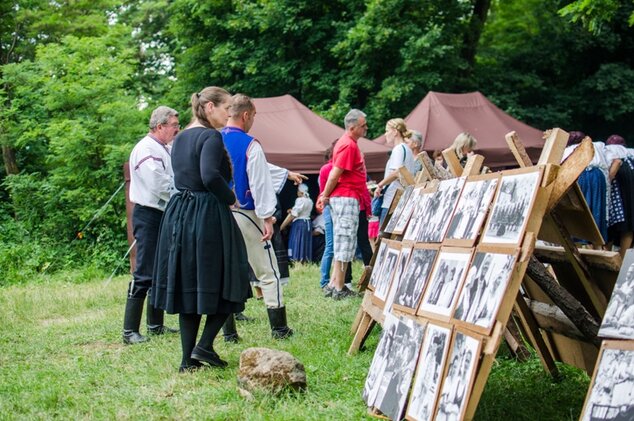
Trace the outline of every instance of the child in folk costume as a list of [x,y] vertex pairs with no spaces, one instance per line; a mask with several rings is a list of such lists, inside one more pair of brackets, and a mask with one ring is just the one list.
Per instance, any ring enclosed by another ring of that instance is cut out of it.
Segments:
[[293,207],[282,225],[282,230],[291,223],[288,245],[288,253],[290,261],[301,261],[308,262],[312,261],[312,241],[311,214],[313,207],[313,202],[310,198],[307,184],[300,184],[298,187],[297,198]]

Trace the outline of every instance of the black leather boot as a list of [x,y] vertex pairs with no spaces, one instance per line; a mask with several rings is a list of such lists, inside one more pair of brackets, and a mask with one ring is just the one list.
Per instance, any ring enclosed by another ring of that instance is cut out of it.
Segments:
[[145,342],[149,340],[147,337],[143,336],[139,333],[139,330],[143,309],[144,298],[128,298],[126,302],[123,331],[123,343],[126,344],[131,345]]
[[222,327],[224,340],[226,342],[238,343],[239,339],[240,339],[236,328],[235,318],[234,314],[230,314],[227,318],[225,322]]
[[180,330],[170,328],[164,325],[164,313],[162,309],[157,309],[153,306],[152,306],[148,297],[146,312],[146,316],[147,330],[148,335],[162,335],[168,333],[178,333]]
[[271,328],[272,334],[273,339],[285,339],[293,335],[293,330],[287,326],[286,310],[284,306],[279,308],[267,308],[267,311]]

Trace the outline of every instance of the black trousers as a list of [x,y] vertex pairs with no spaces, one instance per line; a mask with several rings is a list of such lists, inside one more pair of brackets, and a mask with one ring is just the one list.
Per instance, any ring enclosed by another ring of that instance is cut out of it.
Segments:
[[157,209],[136,204],[133,211],[132,224],[133,222],[133,232],[136,242],[136,253],[135,270],[133,274],[133,282],[130,283],[128,290],[128,297],[133,298],[145,298],[152,285],[152,281],[156,250],[160,224],[163,212]]
[[[359,214],[359,221],[357,235],[357,245],[361,252],[362,258],[364,265],[369,265],[373,254],[371,244],[370,246],[368,231],[368,220],[367,215],[365,211],[361,211]],[[350,283],[352,280],[351,264],[349,264],[346,272],[345,281],[346,283]]]

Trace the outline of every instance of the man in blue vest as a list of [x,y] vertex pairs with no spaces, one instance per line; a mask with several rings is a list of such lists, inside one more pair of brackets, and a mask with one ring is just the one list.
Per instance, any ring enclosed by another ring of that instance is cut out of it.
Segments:
[[[234,96],[227,126],[221,131],[226,148],[230,155],[233,166],[233,177],[232,184],[238,200],[239,208],[233,210],[233,215],[241,230],[247,247],[249,263],[259,283],[267,310],[273,337],[277,339],[285,339],[293,334],[293,330],[287,326],[286,309],[283,298],[282,282],[274,248],[270,240],[274,231],[273,225],[275,221],[274,215],[277,201],[274,185],[269,166],[260,143],[247,133],[253,125],[256,112],[255,106],[249,97],[240,94]],[[225,326],[225,338],[235,332],[235,326],[229,322]]]

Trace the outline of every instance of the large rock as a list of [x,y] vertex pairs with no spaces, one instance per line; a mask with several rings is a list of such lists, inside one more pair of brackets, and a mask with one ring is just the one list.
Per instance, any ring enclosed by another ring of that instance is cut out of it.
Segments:
[[278,393],[284,389],[289,388],[295,390],[304,390],[306,387],[306,375],[304,365],[288,352],[264,348],[249,348],[241,353],[240,360],[238,378],[238,384],[243,388],[249,391],[261,389],[274,393]]

